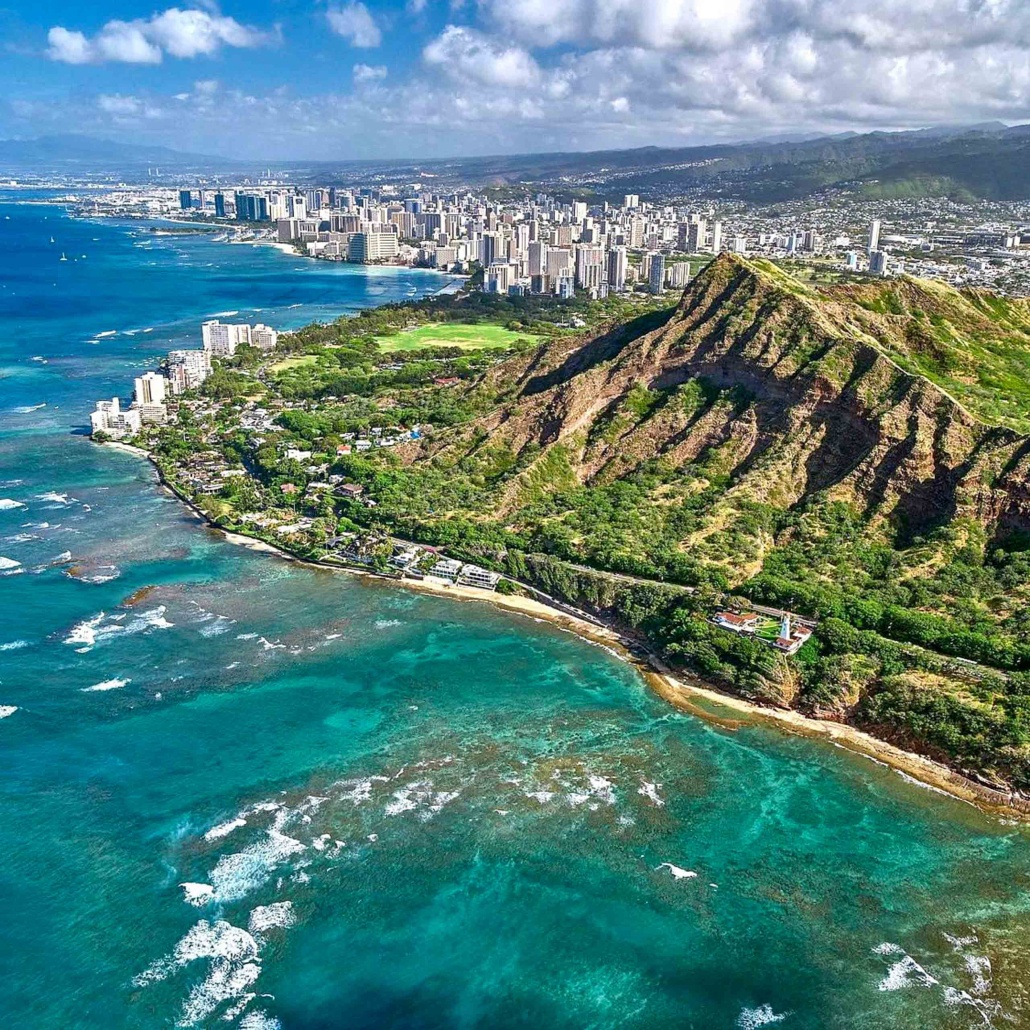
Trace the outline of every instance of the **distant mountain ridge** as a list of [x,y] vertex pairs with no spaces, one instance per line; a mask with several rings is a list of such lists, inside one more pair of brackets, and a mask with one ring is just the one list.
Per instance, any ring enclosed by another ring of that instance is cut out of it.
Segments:
[[172,169],[182,167],[232,165],[238,162],[212,156],[185,152],[158,145],[124,143],[70,133],[50,135],[29,139],[0,140],[0,169],[11,167],[44,171],[59,168],[67,170],[73,167],[86,171],[134,170],[142,166],[157,165]]
[[[898,198],[947,195],[960,198],[1010,201],[1030,199],[1030,124],[1011,126],[990,122],[970,126],[936,127],[900,132],[841,133],[834,135],[788,137],[679,148],[651,146],[618,150],[501,155],[469,158],[273,162],[288,180],[337,183],[413,182],[432,174],[435,189],[450,190],[460,186],[544,189],[614,200],[624,192],[660,199],[693,193],[767,203],[801,199],[828,188],[846,188],[866,197]],[[0,140],[0,170],[133,172],[156,164],[168,172],[254,168],[261,163],[185,152],[162,146],[114,142],[66,133],[27,140]]]

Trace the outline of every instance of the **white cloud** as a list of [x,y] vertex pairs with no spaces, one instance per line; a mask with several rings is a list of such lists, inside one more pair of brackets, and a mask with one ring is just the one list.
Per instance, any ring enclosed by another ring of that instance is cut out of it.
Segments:
[[359,63],[354,66],[352,73],[355,83],[365,83],[382,80],[387,76],[388,70],[386,66],[371,66],[367,64]]
[[540,69],[531,55],[524,49],[496,40],[464,27],[449,25],[439,37],[428,44],[423,51],[423,58],[428,65],[439,68],[452,78],[458,80],[468,80],[478,84],[509,89],[528,88],[540,79]]
[[407,14],[416,15],[420,14],[425,11],[428,5],[428,0],[408,0],[406,7]]
[[52,60],[72,64],[102,63],[107,61],[142,64],[159,64],[165,54],[181,59],[213,54],[223,47],[254,47],[269,40],[266,35],[212,9],[181,9],[173,7],[145,19],[137,19],[130,22],[116,20],[108,21],[92,39],[81,32],[55,26],[49,30],[47,56]]
[[72,31],[58,26],[50,29],[48,36],[49,47],[47,53],[50,59],[70,64],[85,64],[93,60],[93,52],[89,42],[83,33],[76,31]]
[[331,30],[350,42],[352,46],[359,48],[374,48],[380,45],[382,38],[380,29],[365,4],[360,2],[352,2],[343,7],[328,9],[326,16]]
[[584,45],[595,43],[645,47],[652,49],[679,49],[702,50],[727,46],[746,33],[755,20],[755,0],[585,0],[484,0],[488,16],[493,23],[512,31],[525,42],[547,46],[562,42]]
[[135,96],[111,95],[101,95],[98,99],[98,106],[103,112],[113,115],[130,115],[138,113],[141,109],[141,103]]

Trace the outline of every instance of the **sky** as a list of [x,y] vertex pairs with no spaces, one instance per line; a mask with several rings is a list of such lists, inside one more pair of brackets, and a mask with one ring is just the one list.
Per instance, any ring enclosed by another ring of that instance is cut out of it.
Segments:
[[222,0],[179,0],[179,6],[132,0],[0,0],[0,138],[23,138],[72,131],[125,142],[155,143],[200,153],[269,161],[454,156],[709,143],[805,133],[902,129],[998,120],[1010,123],[1030,121],[1030,0]]

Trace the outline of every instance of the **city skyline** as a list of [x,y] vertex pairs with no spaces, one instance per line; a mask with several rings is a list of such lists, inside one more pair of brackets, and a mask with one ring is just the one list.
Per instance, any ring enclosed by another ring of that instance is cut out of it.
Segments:
[[1013,0],[973,8],[960,0],[933,0],[905,12],[878,1],[850,12],[828,2],[663,0],[645,6],[588,0],[562,4],[412,0],[320,3],[304,0],[183,4],[156,8],[134,0],[119,0],[87,13],[65,0],[38,10],[19,0],[0,14],[4,43],[0,136],[26,138],[74,129],[94,136],[256,160],[432,157],[697,144],[846,131],[901,130],[941,124],[1026,120],[1030,106],[1030,11]]

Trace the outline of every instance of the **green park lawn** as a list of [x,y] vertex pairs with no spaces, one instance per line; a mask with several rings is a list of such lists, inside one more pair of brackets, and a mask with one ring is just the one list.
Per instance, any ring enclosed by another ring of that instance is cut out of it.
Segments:
[[501,326],[488,324],[475,324],[431,323],[394,334],[376,337],[377,342],[383,352],[410,351],[431,347],[456,347],[468,350],[509,347],[519,340],[529,340],[535,343],[538,339],[531,334],[511,331]]

